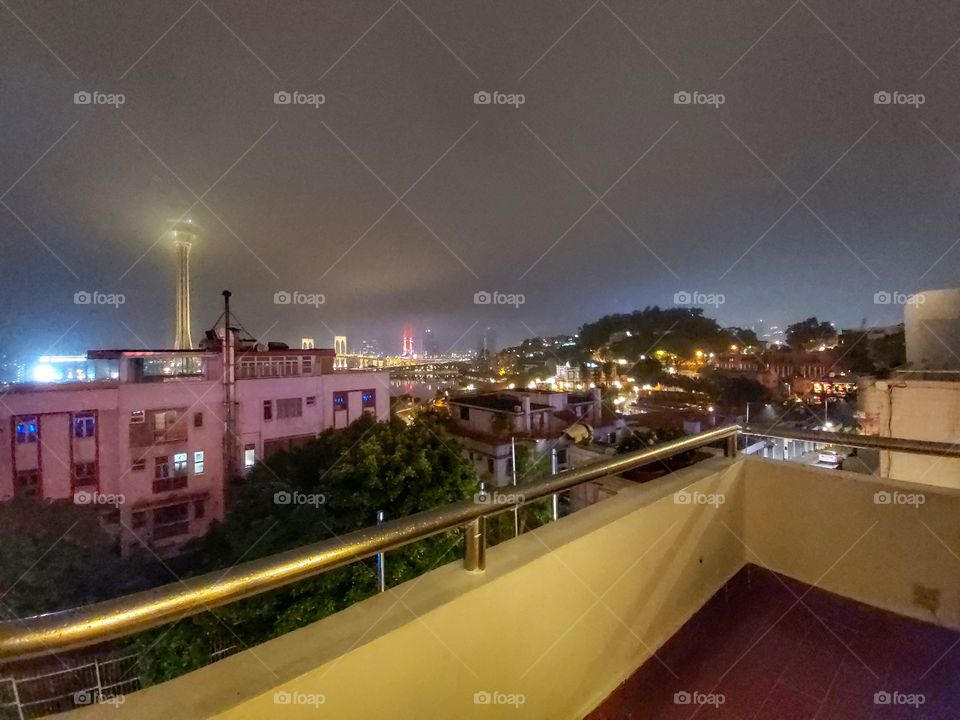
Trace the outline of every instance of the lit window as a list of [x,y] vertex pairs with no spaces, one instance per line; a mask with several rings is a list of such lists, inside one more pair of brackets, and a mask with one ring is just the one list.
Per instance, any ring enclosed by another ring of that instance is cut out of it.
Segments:
[[203,474],[205,461],[204,460],[204,451],[194,451],[194,474],[197,475]]
[[145,421],[145,412],[142,410],[131,411],[131,415],[130,424],[143,424]]
[[188,467],[188,454],[184,452],[173,454],[174,468],[174,476],[183,476],[187,474]]
[[77,438],[90,438],[95,436],[96,424],[96,418],[94,414],[90,413],[76,414],[73,419],[74,427],[74,436]]
[[255,464],[255,445],[246,445],[244,451],[244,468],[252,468]]
[[365,409],[376,409],[376,391],[372,389],[368,389],[361,392],[362,408]]
[[334,410],[347,410],[347,392],[335,392],[333,395],[333,404]]
[[39,426],[37,418],[34,416],[16,418],[16,440],[18,444],[31,443],[37,442],[39,438]]

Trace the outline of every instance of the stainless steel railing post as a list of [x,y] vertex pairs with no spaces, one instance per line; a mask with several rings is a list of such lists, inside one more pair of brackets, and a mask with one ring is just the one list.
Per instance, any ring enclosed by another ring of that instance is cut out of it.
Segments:
[[464,566],[466,570],[473,572],[481,572],[485,570],[486,564],[486,516],[481,516],[472,520],[464,526],[465,538],[465,545]]

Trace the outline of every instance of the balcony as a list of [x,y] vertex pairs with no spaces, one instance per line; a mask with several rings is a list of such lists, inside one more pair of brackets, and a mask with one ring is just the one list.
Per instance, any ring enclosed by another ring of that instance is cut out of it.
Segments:
[[[957,717],[960,698],[960,490],[885,480],[871,476],[749,457],[718,455],[648,483],[638,484],[566,518],[484,550],[482,520],[491,508],[456,505],[421,514],[416,522],[400,521],[229,572],[73,617],[28,619],[26,625],[0,627],[0,651],[9,658],[74,647],[163,622],[405,543],[443,527],[467,526],[467,572],[458,562],[446,565],[308,626],[226,658],[177,679],[124,696],[123,702],[81,708],[70,718],[351,718],[384,717],[447,718],[808,718]],[[527,488],[541,498],[599,475],[589,468],[570,471]],[[671,452],[657,448],[603,463],[611,472],[669,457]],[[673,453],[697,445],[690,438],[668,444]],[[714,430],[703,435],[701,444],[726,437]]]

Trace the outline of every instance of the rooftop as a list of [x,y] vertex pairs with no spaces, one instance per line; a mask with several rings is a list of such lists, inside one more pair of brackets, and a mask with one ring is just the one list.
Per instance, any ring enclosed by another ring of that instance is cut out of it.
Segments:
[[[450,399],[448,403],[452,404],[467,405],[502,412],[519,412],[516,408],[522,406],[522,397],[518,395],[511,395],[500,393],[486,393],[473,395],[464,395]],[[548,410],[551,406],[543,404],[530,402],[531,410]]]

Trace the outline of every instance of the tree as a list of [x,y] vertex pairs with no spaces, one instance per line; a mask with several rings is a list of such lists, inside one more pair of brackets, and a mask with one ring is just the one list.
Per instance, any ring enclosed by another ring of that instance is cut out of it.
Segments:
[[[213,528],[197,547],[198,572],[216,570],[374,525],[377,511],[382,509],[390,520],[468,498],[476,491],[476,475],[463,458],[460,447],[432,413],[423,413],[409,425],[397,420],[380,424],[371,417],[362,418],[343,430],[328,431],[304,447],[280,453],[254,468],[249,477],[231,490],[231,505],[224,523]],[[162,681],[209,663],[211,654],[228,646],[250,646],[320,619],[376,592],[376,575],[372,559],[342,567],[285,588],[266,593],[140,636],[142,674],[148,682]],[[396,585],[453,559],[462,547],[462,533],[451,530],[387,554],[386,573],[388,585]]]
[[836,329],[828,322],[821,322],[815,317],[810,317],[803,321],[788,326],[786,330],[786,339],[791,348],[798,349],[806,349],[823,344],[836,336]]
[[0,585],[3,595],[0,604],[0,617],[6,620],[65,609],[105,599],[119,594],[135,584],[131,569],[119,559],[114,538],[102,528],[96,509],[88,505],[76,505],[70,501],[48,502],[36,499],[16,498],[0,505]]

